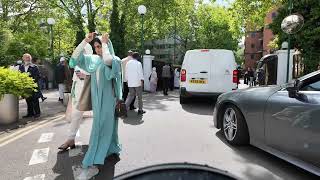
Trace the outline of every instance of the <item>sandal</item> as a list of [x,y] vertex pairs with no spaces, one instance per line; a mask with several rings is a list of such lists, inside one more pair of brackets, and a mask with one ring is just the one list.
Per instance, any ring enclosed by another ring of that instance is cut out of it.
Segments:
[[74,149],[76,147],[75,144],[71,145],[67,144],[66,146],[66,144],[62,144],[58,149],[62,151],[67,151],[70,147],[70,149]]

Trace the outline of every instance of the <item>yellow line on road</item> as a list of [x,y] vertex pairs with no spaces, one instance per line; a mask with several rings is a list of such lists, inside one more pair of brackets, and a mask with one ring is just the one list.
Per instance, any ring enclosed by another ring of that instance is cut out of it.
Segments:
[[51,123],[57,122],[63,119],[64,117],[64,115],[60,115],[60,116],[52,118],[45,120],[42,121],[36,124],[34,124],[30,126],[17,131],[5,137],[1,138],[0,139],[0,147],[4,147],[3,146],[8,144],[30,133],[38,129],[50,124]]

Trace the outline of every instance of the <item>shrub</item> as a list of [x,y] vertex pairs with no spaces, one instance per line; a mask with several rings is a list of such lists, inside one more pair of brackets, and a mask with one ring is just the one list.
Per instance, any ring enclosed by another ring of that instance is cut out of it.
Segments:
[[26,73],[21,73],[18,71],[0,67],[0,100],[2,99],[5,94],[12,94],[18,97],[20,96],[23,97],[29,97],[32,93],[36,91],[37,85],[31,77]]

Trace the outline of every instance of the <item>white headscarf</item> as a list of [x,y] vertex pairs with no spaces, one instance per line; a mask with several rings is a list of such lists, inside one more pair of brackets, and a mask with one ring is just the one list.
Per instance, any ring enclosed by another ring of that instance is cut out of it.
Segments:
[[84,48],[84,54],[91,55],[93,54],[93,50],[91,45],[90,45],[88,42]]
[[157,76],[156,67],[154,67],[152,68],[153,72],[152,70],[150,81],[153,83],[157,83]]

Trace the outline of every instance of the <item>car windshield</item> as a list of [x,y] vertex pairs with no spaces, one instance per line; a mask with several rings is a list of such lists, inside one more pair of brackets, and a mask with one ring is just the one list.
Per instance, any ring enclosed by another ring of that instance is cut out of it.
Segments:
[[320,74],[320,70],[313,72],[297,79],[300,79],[298,80],[302,81],[309,78],[314,76]]

